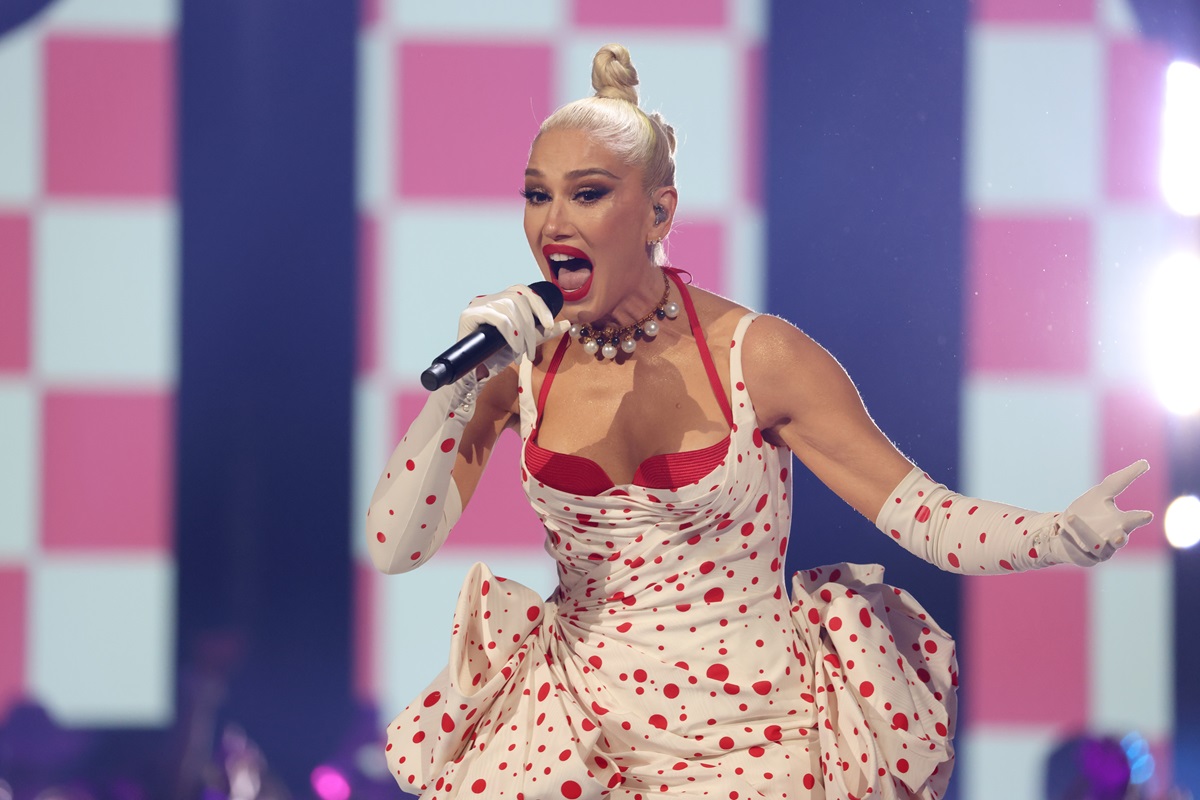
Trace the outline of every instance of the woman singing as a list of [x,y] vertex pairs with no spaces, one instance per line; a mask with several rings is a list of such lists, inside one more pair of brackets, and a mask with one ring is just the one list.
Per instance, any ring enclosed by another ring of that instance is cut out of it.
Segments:
[[547,599],[476,564],[459,595],[448,668],[388,728],[387,760],[400,785],[429,798],[938,798],[952,770],[956,672],[953,642],[907,593],[880,583],[881,567],[843,564],[798,572],[786,587],[783,567],[790,528],[792,456],[901,546],[944,569],[970,575],[999,574],[1066,563],[1090,566],[1111,556],[1150,514],[1119,511],[1112,498],[1147,468],[1142,461],[1110,477],[1055,515],[960,496],[922,474],[876,427],[840,364],[796,327],[690,285],[665,262],[663,247],[677,209],[673,128],[637,107],[637,76],[624,47],[609,44],[595,56],[592,79],[597,95],[561,107],[543,123],[532,146],[524,179],[525,234],[540,269],[564,294],[559,322],[526,286],[476,299],[461,315],[460,336],[487,322],[503,332],[509,347],[469,378],[435,392],[388,462],[373,496],[367,523],[372,559],[386,573],[422,565],[445,539],[475,489],[498,435],[508,426],[520,429],[523,489],[547,529],[546,550],[557,563],[558,587]]

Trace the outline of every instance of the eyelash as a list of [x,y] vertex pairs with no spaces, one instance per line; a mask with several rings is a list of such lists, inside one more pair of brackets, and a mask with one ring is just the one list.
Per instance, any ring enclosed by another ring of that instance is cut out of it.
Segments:
[[[576,190],[573,198],[585,205],[593,204],[603,198],[609,191],[605,188],[599,188],[587,187]],[[529,205],[537,205],[548,201],[550,195],[542,189],[522,188],[519,193]],[[591,197],[583,197],[587,194]]]

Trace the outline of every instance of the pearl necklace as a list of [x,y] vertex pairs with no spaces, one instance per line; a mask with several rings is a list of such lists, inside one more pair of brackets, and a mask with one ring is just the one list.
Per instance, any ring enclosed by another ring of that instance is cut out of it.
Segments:
[[580,341],[586,353],[590,355],[600,354],[602,358],[615,359],[619,349],[627,355],[632,354],[636,349],[638,340],[655,338],[660,328],[659,320],[674,319],[678,316],[680,309],[676,302],[668,302],[670,284],[667,275],[663,271],[664,291],[662,297],[654,309],[633,324],[620,328],[609,326],[600,331],[593,330],[591,326],[586,324],[575,324],[570,327],[569,334]]

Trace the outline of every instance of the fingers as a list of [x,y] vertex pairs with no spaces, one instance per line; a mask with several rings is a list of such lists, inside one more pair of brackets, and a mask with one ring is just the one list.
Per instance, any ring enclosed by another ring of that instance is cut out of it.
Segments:
[[1101,482],[1100,487],[1108,496],[1115,497],[1125,490],[1134,480],[1146,472],[1149,468],[1149,463],[1145,459],[1141,459],[1116,472],[1109,475]]
[[1146,511],[1130,511],[1125,513],[1125,518],[1122,528],[1128,533],[1153,521],[1154,516],[1152,512]]

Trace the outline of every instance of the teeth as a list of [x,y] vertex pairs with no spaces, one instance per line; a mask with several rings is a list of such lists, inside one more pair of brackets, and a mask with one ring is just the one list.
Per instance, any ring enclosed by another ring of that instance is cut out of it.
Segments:
[[572,257],[564,253],[554,253],[549,255],[548,259],[551,261],[556,261],[560,262],[567,261],[572,259]]

